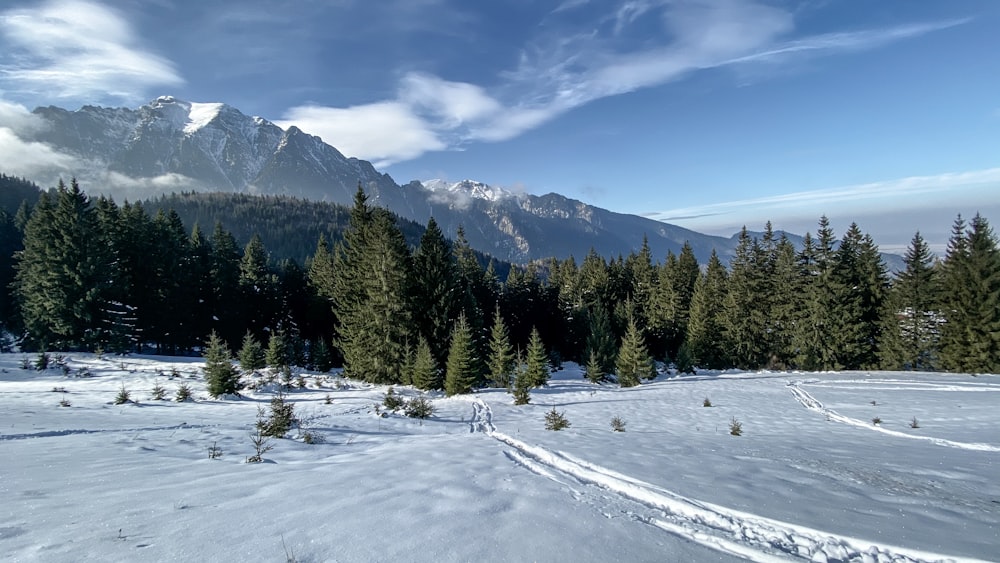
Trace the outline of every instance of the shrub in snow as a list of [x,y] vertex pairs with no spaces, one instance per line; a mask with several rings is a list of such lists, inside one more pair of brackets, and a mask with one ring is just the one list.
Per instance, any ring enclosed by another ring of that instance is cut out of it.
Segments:
[[192,399],[193,395],[192,391],[186,383],[182,383],[178,388],[175,395],[175,402],[185,402]]
[[877,416],[872,419],[873,426],[874,425],[880,425],[882,422],[881,418]]
[[553,407],[545,416],[545,427],[547,430],[558,431],[570,426],[570,422],[565,418],[564,413],[559,412]]
[[222,455],[222,450],[217,446],[217,442],[214,442],[212,446],[208,450],[208,455],[209,459],[219,459]]
[[327,393],[324,400],[324,404],[328,405],[332,404],[332,397],[328,394]]
[[709,398],[706,397],[703,401],[703,407],[712,407],[712,404]]
[[32,369],[32,366],[31,362],[27,356],[23,356],[21,360],[21,364],[20,365],[21,369],[26,370]]
[[910,423],[910,427],[914,429],[919,428],[919,424],[917,419],[915,418],[917,417],[913,417],[912,421]]
[[407,416],[412,418],[425,419],[431,416],[435,410],[434,407],[429,400],[422,396],[410,400],[405,404],[404,411]]
[[46,352],[40,352],[36,358],[34,366],[37,371],[42,371],[46,370],[49,366],[51,359],[50,355]]
[[64,398],[59,401],[59,406],[64,407],[70,407],[71,405],[70,401]]
[[262,409],[258,409],[258,420],[256,432],[248,434],[255,449],[255,454],[246,458],[246,463],[261,463],[263,454],[274,448],[269,437],[262,432],[260,425],[261,421],[264,414]]
[[290,402],[286,400],[284,394],[280,392],[272,399],[270,405],[270,412],[269,416],[264,417],[262,409],[259,413],[257,427],[265,436],[281,438],[285,436],[298,421],[294,413],[294,405]]
[[114,404],[119,405],[131,402],[131,395],[130,391],[125,388],[123,382],[119,391],[114,400]]
[[384,397],[382,404],[387,410],[394,411],[404,407],[406,404],[405,400],[396,394],[393,387],[389,387]]
[[617,416],[616,416],[611,419],[611,427],[613,431],[618,432],[624,432],[626,424],[624,420]]
[[166,389],[158,383],[156,383],[153,388],[151,392],[152,400],[164,400],[165,398]]
[[730,422],[729,428],[730,432],[730,435],[737,436],[741,436],[742,432],[742,423],[733,417]]

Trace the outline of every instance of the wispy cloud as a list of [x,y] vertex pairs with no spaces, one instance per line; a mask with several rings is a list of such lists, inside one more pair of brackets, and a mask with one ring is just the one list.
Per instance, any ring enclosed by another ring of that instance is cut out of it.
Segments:
[[[627,0],[619,2],[588,29],[546,37],[524,46],[518,66],[497,76],[501,83],[490,87],[470,83],[449,81],[427,73],[406,73],[400,81],[396,97],[378,103],[345,108],[325,108],[315,105],[291,108],[282,121],[322,135],[325,140],[350,155],[389,164],[418,157],[428,151],[459,148],[470,142],[493,142],[509,140],[590,102],[674,81],[699,70],[731,66],[781,62],[791,58],[868,49],[961,24],[968,20],[909,24],[894,27],[793,38],[794,14],[773,6],[746,0],[671,2],[664,0]],[[658,22],[662,32],[651,40],[637,42],[625,40],[631,27],[640,23]],[[579,8],[586,2],[566,0],[550,16]],[[364,122],[380,110],[386,110],[381,119],[382,129]]]
[[994,195],[1000,192],[1000,167],[982,170],[926,176],[919,176],[827,189],[798,192],[691,207],[680,208],[643,214],[650,218],[714,234],[731,234],[744,225],[758,228],[770,219],[778,227],[795,233],[813,229],[817,219],[823,214],[838,219],[859,220],[877,218],[870,226],[876,238],[903,245],[916,230],[934,234],[943,243],[946,228],[957,213],[971,214],[979,211],[991,213],[1000,211],[1000,204]]
[[0,13],[0,33],[3,39],[3,53],[0,57],[0,87],[8,93],[50,98],[94,100],[114,99],[132,101],[140,98],[149,87],[181,84],[183,80],[170,61],[146,50],[129,23],[120,13],[102,4],[80,0],[53,0],[36,7],[10,10]]

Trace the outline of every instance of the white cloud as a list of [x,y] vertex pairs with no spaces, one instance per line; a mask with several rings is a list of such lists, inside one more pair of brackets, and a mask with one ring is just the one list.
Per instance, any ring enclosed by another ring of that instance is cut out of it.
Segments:
[[81,168],[79,160],[72,156],[58,151],[44,143],[26,141],[20,138],[13,129],[6,127],[0,127],[0,170],[7,174],[28,178],[43,186],[55,185],[56,181],[61,177],[69,177]]
[[[517,69],[501,74],[502,84],[489,90],[476,84],[450,81],[425,73],[407,73],[401,80],[396,98],[377,103],[346,108],[335,108],[313,105],[290,108],[281,125],[295,124],[307,132],[318,134],[348,155],[375,161],[382,166],[418,157],[428,151],[458,148],[470,141],[496,142],[511,139],[592,101],[670,82],[700,69],[780,61],[790,57],[829,52],[865,49],[964,23],[960,20],[784,40],[794,29],[794,15],[773,6],[746,0],[698,0],[680,3],[663,0],[626,0],[609,13],[601,24],[613,31],[592,29],[575,35],[562,34],[550,41],[526,46]],[[618,34],[627,35],[629,25],[656,16],[664,29],[660,43],[643,43],[641,49],[622,45]],[[553,13],[569,10],[584,3],[571,0],[560,5]]]
[[130,25],[118,12],[99,3],[77,0],[52,0],[37,7],[9,10],[0,14],[0,30],[4,39],[5,55],[0,56],[0,83],[10,93],[60,98],[95,100],[110,98],[132,101],[139,98],[148,87],[181,84],[183,80],[169,60],[145,50]]
[[333,108],[317,106],[302,106],[291,108],[277,124],[285,128],[293,125],[311,134],[320,136],[325,142],[334,146],[346,155],[373,161],[375,167],[383,167],[399,161],[415,158],[428,151],[446,149],[446,144],[439,139],[429,123],[419,117],[408,104],[395,101],[377,103],[343,108]]

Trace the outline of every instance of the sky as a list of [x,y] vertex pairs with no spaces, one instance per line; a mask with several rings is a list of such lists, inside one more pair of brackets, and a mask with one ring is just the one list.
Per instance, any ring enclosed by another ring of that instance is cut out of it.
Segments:
[[223,102],[286,127],[294,124],[352,156],[369,160],[401,184],[414,179],[476,180],[533,195],[554,192],[615,211],[642,215],[712,234],[731,234],[744,225],[758,231],[768,219],[778,228],[803,234],[825,213],[840,233],[854,220],[886,250],[903,248],[917,230],[940,249],[957,214],[1000,220],[1000,4],[991,0],[550,0],[461,1],[457,0],[120,0],[113,2],[60,0],[45,2],[5,2],[0,10],[0,149],[17,172],[62,157],[47,146],[22,142],[17,133],[33,125],[27,112],[43,104],[75,109],[85,104],[135,107],[164,94],[195,102]]

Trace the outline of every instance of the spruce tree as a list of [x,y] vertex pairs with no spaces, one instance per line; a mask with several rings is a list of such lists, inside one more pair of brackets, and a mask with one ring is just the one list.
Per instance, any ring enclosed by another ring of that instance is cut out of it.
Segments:
[[534,384],[533,378],[528,373],[528,366],[522,360],[520,354],[518,354],[514,376],[513,388],[511,391],[515,405],[522,405],[529,404],[530,400],[530,391]]
[[412,364],[411,383],[418,388],[424,390],[430,390],[441,389],[444,385],[437,365],[429,345],[423,336],[419,336]]
[[477,376],[473,363],[473,356],[474,352],[469,328],[465,317],[462,313],[455,323],[451,336],[451,344],[449,350],[444,385],[446,395],[451,396],[458,394],[463,394],[471,392]]
[[263,334],[265,329],[275,325],[278,317],[278,280],[269,267],[269,256],[259,235],[255,232],[244,249],[243,256],[239,266],[239,287],[243,299],[241,308],[246,326],[256,334]]
[[507,329],[500,311],[499,306],[494,310],[494,322],[492,326],[490,339],[488,365],[490,381],[493,386],[503,388],[509,388],[515,364],[515,357]]
[[593,358],[602,374],[614,372],[618,349],[616,341],[607,312],[601,303],[596,303],[592,307],[588,316],[589,333],[586,339],[586,345],[584,351],[584,356],[588,362]]
[[747,229],[743,226],[735,254],[730,263],[730,268],[724,304],[721,311],[723,325],[732,363],[740,369],[749,370],[759,369],[766,363],[769,351],[766,349],[768,328],[767,324],[770,312],[767,306],[770,298],[765,286],[765,275],[762,257],[763,253],[758,240],[750,236]]
[[247,372],[263,369],[266,365],[266,361],[265,352],[261,343],[256,339],[252,333],[248,330],[244,337],[241,347],[237,354],[241,369]]
[[[701,275],[696,283],[692,300],[690,316],[685,343],[682,348],[686,356],[686,363],[706,369],[722,369],[729,366],[728,360],[729,352],[726,348],[726,335],[723,323],[723,310],[727,289],[727,272],[713,249],[705,274]],[[686,371],[681,364],[679,350],[677,366],[679,370]]]
[[592,351],[589,355],[584,374],[585,378],[592,383],[599,384],[607,380],[606,373],[603,369],[596,353]]
[[528,342],[525,372],[524,376],[526,383],[533,387],[541,387],[547,384],[549,378],[548,357],[546,350],[539,333],[536,328],[532,328]]
[[902,362],[905,369],[918,370],[933,370],[936,359],[938,330],[936,318],[937,313],[935,297],[937,279],[933,255],[924,239],[918,231],[911,240],[904,258],[905,268],[897,277],[893,287],[900,320]]
[[639,385],[642,379],[653,379],[656,375],[654,363],[646,348],[640,331],[633,318],[629,318],[626,332],[621,344],[616,365],[616,373],[619,383],[623,387],[630,387]]
[[421,313],[414,318],[419,333],[426,337],[438,363],[444,363],[448,354],[448,341],[453,325],[464,305],[459,292],[460,282],[457,268],[452,251],[433,217],[428,222],[419,246],[413,257],[413,276],[412,285],[414,310]]
[[333,360],[330,348],[325,338],[320,337],[311,344],[310,349],[310,362],[315,370],[324,373],[329,372],[333,366]]
[[205,374],[208,394],[216,398],[224,394],[231,394],[239,392],[239,373],[232,364],[230,350],[223,340],[213,331],[210,336],[203,353],[205,361]]
[[284,331],[280,329],[272,332],[269,337],[268,346],[265,355],[265,362],[267,366],[276,369],[283,369],[293,364],[290,351],[290,344]]

